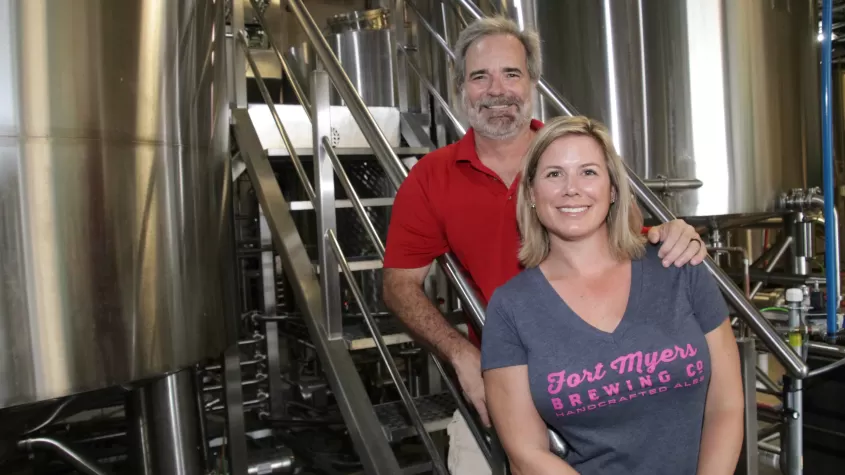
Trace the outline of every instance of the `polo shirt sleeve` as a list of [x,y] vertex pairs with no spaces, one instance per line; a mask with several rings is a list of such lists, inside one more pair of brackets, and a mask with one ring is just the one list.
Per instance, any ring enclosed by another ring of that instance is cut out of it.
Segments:
[[729,317],[729,309],[715,279],[703,265],[691,266],[691,265],[684,266],[688,279],[688,289],[694,313],[703,333],[706,334],[714,330]]
[[420,161],[411,171],[400,187],[394,199],[386,242],[384,268],[419,268],[430,265],[434,260],[448,251],[448,244],[441,220],[439,219],[427,186],[427,170]]
[[527,352],[516,327],[514,314],[502,297],[501,293],[497,291],[492,296],[486,311],[486,317],[481,340],[481,363],[482,371],[506,367],[527,365]]

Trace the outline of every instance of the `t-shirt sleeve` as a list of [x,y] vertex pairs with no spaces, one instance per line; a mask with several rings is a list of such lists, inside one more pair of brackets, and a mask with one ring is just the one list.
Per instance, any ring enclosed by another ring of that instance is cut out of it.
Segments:
[[694,313],[702,331],[706,334],[717,328],[729,315],[729,310],[727,304],[715,279],[703,265],[685,267],[688,272],[690,297]]
[[527,353],[516,328],[513,314],[503,300],[501,294],[494,292],[488,305],[486,313],[486,317],[481,340],[482,371],[505,367],[523,365],[527,364]]
[[419,268],[431,264],[433,260],[447,252],[448,245],[442,223],[438,218],[429,193],[425,186],[425,170],[418,169],[418,163],[401,185],[394,199],[388,231],[385,251],[384,268]]

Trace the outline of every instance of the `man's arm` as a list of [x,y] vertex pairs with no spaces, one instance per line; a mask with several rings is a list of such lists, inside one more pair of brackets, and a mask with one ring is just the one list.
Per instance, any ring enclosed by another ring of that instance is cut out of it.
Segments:
[[513,475],[578,475],[577,471],[564,461],[550,451],[550,444],[547,427],[537,411],[530,393],[527,366],[521,365],[488,370],[483,374],[488,400],[488,406],[497,434],[508,457]]
[[449,247],[438,211],[438,203],[433,198],[428,179],[430,168],[426,167],[425,160],[438,159],[434,157],[422,160],[415,166],[400,187],[395,198],[387,239],[384,266],[383,298],[388,309],[401,320],[415,339],[451,364],[456,372],[462,389],[479,414],[483,423],[489,425],[485,403],[480,366],[480,352],[450,324],[430,301],[423,290],[423,282],[433,261],[448,251]]
[[478,412],[484,425],[489,425],[480,368],[480,352],[459,332],[450,324],[433,304],[423,290],[423,283],[430,266],[412,269],[384,268],[384,300],[387,307],[401,320],[418,342],[422,344],[453,366],[457,374],[461,387]]

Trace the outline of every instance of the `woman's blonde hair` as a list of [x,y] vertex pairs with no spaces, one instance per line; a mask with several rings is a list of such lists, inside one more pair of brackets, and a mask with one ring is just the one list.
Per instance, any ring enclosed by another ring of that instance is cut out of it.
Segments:
[[538,132],[528,150],[520,180],[517,208],[517,218],[522,240],[522,244],[519,253],[519,260],[526,267],[537,267],[549,254],[549,237],[548,230],[540,221],[534,208],[532,208],[531,189],[541,156],[553,142],[566,136],[577,135],[592,137],[603,150],[612,188],[616,190],[616,200],[611,205],[606,218],[611,252],[615,259],[636,259],[644,254],[644,238],[642,234],[643,219],[642,214],[629,186],[626,168],[615,149],[607,129],[603,124],[585,117],[559,117],[550,121]]

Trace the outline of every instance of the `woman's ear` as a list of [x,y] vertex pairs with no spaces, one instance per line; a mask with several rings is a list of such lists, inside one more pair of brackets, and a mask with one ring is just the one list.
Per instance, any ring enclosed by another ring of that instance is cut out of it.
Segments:
[[617,192],[615,187],[612,187],[611,190],[611,196],[610,200],[611,204],[615,203],[615,202],[617,198]]

